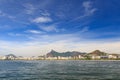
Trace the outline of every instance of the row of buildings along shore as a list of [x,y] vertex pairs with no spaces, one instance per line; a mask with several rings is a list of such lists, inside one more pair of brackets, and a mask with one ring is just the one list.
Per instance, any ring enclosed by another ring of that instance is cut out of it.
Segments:
[[4,56],[0,56],[0,60],[119,60],[120,58],[120,54],[110,54],[103,52],[99,51],[101,50],[96,50],[90,53],[79,52],[75,51],[69,52],[70,51],[66,52],[60,53],[56,51],[52,50],[50,52],[45,55],[41,56],[37,56],[37,57],[34,56],[30,57],[16,56],[13,54],[9,54]]

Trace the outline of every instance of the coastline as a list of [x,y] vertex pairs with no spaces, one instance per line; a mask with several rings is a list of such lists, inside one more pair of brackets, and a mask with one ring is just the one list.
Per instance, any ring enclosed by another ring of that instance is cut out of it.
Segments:
[[120,61],[120,60],[0,60],[1,61]]

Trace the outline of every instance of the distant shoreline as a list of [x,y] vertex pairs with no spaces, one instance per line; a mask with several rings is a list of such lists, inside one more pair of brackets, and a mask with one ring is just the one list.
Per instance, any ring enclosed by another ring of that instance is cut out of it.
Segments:
[[1,61],[120,61],[120,60],[0,60]]

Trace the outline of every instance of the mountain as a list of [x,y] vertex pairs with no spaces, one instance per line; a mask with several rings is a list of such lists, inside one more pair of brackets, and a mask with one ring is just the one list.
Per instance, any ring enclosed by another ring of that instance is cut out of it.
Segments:
[[9,54],[7,55],[5,56],[7,57],[11,57],[16,58],[18,57],[13,54]]
[[66,52],[62,52],[62,53],[52,50],[50,52],[45,55],[48,57],[56,57],[60,56],[63,57],[67,57],[71,56],[71,57],[80,55],[84,55],[86,53],[83,53],[75,51],[69,52],[70,51]]
[[104,52],[99,51],[101,50],[96,50],[90,53],[88,53],[88,55],[92,55],[99,56],[104,56],[108,54]]

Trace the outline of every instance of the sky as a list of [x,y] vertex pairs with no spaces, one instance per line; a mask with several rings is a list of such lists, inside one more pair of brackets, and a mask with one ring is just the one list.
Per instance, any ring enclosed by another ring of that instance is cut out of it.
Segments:
[[71,51],[90,52],[97,49],[105,52],[112,53],[116,53],[120,54],[120,5],[120,1],[118,0],[0,0],[0,55],[14,54],[18,56],[36,56],[43,55],[50,51],[51,49],[55,50],[59,52]]

